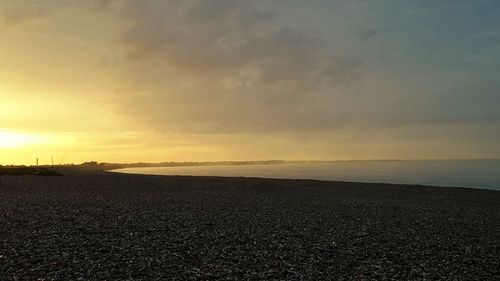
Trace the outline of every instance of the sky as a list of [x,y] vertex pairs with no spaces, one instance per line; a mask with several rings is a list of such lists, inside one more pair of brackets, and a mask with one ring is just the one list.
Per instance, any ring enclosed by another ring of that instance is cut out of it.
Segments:
[[394,0],[310,1],[292,0],[254,1],[222,0],[144,1],[132,0],[48,0],[44,1],[0,0],[0,164],[34,164],[36,158],[48,165],[53,155],[55,164],[90,161],[109,162],[207,161],[276,159],[299,160],[500,158],[500,2],[496,0],[454,0],[432,1]]

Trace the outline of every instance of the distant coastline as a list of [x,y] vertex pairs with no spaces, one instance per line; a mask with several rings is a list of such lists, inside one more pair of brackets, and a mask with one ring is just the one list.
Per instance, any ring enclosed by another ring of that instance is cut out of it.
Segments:
[[268,165],[291,164],[314,164],[341,163],[378,162],[394,162],[417,161],[499,161],[500,159],[494,158],[489,159],[363,159],[341,160],[269,160],[227,161],[175,161],[153,162],[116,163],[91,161],[78,164],[71,163],[69,164],[47,165],[0,165],[0,175],[12,174],[16,171],[28,171],[49,170],[64,171],[73,170],[77,171],[81,170],[106,171],[128,168],[180,167],[201,166],[215,166],[232,165],[236,166],[251,165]]
[[175,167],[198,166],[209,166],[232,165],[265,165],[288,164],[324,163],[347,162],[383,161],[406,161],[408,160],[378,159],[371,160],[367,159],[365,160],[260,160],[238,161],[175,161],[153,162],[116,163],[91,161],[78,164],[70,163],[72,164],[46,165],[0,165],[0,168],[5,169],[15,169],[33,167],[38,167],[62,169],[74,168],[76,169],[109,170],[127,168],[156,167]]

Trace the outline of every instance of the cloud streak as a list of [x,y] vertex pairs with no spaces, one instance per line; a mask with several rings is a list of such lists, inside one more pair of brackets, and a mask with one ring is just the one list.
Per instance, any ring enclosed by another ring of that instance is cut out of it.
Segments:
[[46,7],[38,5],[28,5],[16,4],[7,7],[3,12],[3,20],[4,24],[9,25],[18,25],[23,23],[37,20],[42,19],[49,16],[49,11]]

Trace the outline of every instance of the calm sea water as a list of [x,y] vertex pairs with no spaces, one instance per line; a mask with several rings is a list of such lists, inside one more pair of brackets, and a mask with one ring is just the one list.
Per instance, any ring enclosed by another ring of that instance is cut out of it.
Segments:
[[500,160],[428,160],[424,161],[349,161],[288,164],[253,165],[190,166],[186,167],[131,168],[115,170],[117,172],[139,174],[168,175],[224,176],[232,176],[299,179],[333,180],[342,181],[388,183],[417,184],[440,186],[483,188],[500,190]]

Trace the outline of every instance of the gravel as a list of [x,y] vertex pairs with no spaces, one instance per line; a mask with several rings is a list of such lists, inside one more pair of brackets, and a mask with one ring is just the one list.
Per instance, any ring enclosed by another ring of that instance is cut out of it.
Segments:
[[243,178],[145,176],[95,172],[73,174],[60,177],[0,176],[0,280],[339,280],[500,280],[500,191],[400,185]]

